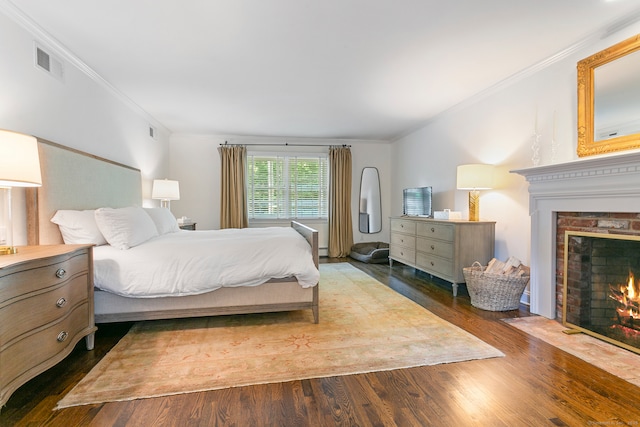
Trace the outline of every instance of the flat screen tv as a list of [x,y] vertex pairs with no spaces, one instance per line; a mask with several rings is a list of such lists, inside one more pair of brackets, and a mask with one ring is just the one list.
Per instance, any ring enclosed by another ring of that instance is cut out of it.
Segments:
[[407,188],[403,190],[403,214],[409,216],[417,216],[432,217],[432,187],[419,187],[417,188]]

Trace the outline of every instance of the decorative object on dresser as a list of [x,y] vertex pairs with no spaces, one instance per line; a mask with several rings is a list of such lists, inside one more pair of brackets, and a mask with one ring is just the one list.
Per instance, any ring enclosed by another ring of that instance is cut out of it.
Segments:
[[170,209],[170,200],[180,200],[179,183],[178,181],[165,179],[163,180],[154,180],[153,183],[152,194],[152,198],[161,200],[161,207],[166,207],[164,208]]
[[37,139],[31,136],[0,129],[0,255],[17,253],[17,249],[13,244],[13,231],[11,197],[11,187],[38,187],[42,184]]
[[87,350],[93,350],[95,326],[94,319],[92,258],[92,245],[48,245],[20,247],[20,252],[0,258],[0,405],[4,405],[15,390],[34,377],[58,363],[70,353],[81,338],[86,337]]
[[434,214],[433,218],[435,219],[448,220],[461,220],[462,216],[461,212],[457,211],[452,211],[449,209],[445,209],[442,211],[435,211]]
[[458,284],[465,282],[462,268],[472,265],[475,260],[485,264],[494,257],[495,237],[495,222],[483,221],[439,220],[416,217],[393,217],[391,221],[391,238],[389,262],[392,267],[395,260],[452,283],[453,296],[457,295]]
[[479,221],[480,218],[479,213],[479,190],[485,190],[493,188],[494,181],[493,177],[494,171],[494,166],[485,164],[467,164],[457,166],[457,189],[462,190],[469,190],[469,221]]

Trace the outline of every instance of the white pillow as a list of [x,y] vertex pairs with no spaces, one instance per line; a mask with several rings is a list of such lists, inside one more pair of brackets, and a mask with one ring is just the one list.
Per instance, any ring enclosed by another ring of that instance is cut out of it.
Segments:
[[144,208],[145,212],[149,215],[155,224],[158,232],[161,235],[169,233],[176,232],[180,230],[176,219],[170,211],[169,209],[162,207],[158,208]]
[[125,250],[143,243],[152,238],[158,236],[158,232],[154,223],[150,216],[140,207],[117,208],[119,209],[107,208],[100,208],[95,211],[95,217],[98,227],[109,244],[119,249]]
[[94,214],[94,210],[58,210],[50,221],[57,224],[62,235],[65,244],[86,244],[103,245],[107,243],[104,237],[100,231],[97,225]]

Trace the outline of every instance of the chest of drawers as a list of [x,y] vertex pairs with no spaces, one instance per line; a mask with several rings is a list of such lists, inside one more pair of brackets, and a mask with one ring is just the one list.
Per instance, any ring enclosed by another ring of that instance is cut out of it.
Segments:
[[484,265],[493,258],[495,245],[495,223],[486,221],[435,220],[426,218],[412,217],[393,217],[391,221],[390,266],[394,260],[413,267],[452,283],[453,292],[456,296],[458,284],[465,282],[462,268],[470,266],[477,260]]
[[14,391],[27,381],[59,362],[71,352],[79,340],[86,336],[87,349],[92,350],[95,329],[93,302],[92,246],[88,245],[53,245],[43,246],[20,247],[18,254],[0,256],[0,406],[4,405]]

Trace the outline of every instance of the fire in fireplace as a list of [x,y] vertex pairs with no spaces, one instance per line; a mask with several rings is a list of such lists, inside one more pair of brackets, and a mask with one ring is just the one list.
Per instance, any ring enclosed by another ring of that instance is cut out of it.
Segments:
[[640,272],[640,236],[569,231],[565,231],[563,307],[563,324],[577,331],[584,332],[640,354],[640,282],[635,279],[635,273]]
[[610,285],[609,297],[616,302],[616,313],[619,325],[640,331],[640,295],[638,289],[638,284],[634,279],[634,275],[630,271],[628,280],[626,284]]

